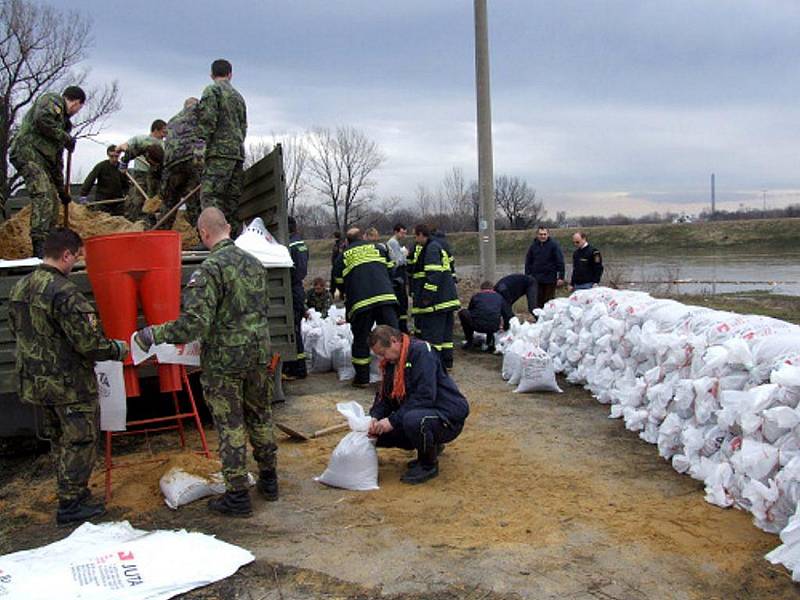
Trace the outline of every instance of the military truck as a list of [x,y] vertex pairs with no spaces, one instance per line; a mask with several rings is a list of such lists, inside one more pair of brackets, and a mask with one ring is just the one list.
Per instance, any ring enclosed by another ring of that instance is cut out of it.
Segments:
[[[287,202],[282,149],[278,144],[273,151],[245,171],[242,194],[237,214],[242,221],[247,222],[256,217],[261,217],[270,232],[281,244],[288,244]],[[31,271],[31,267],[0,270],[0,437],[30,436],[36,433],[36,421],[32,406],[20,402],[16,394],[17,386],[15,370],[15,345],[8,326],[8,299],[11,290],[18,280]],[[273,351],[280,354],[282,361],[295,360],[296,352],[290,273],[290,268],[268,268],[268,318]],[[182,284],[186,283],[198,264],[204,260],[209,252],[183,252],[182,267]],[[88,277],[82,265],[77,265],[70,278],[91,301],[92,292]],[[26,203],[26,199],[15,197],[11,209],[19,208]],[[147,378],[147,369],[139,373]],[[279,379],[276,392],[281,393]],[[155,371],[150,368],[149,374],[154,377]]]

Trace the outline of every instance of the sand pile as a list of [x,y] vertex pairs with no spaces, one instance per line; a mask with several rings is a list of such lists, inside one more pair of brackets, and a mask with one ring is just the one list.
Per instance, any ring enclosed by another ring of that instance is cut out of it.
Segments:
[[[114,233],[143,231],[145,227],[141,220],[133,223],[120,216],[114,216],[102,211],[96,211],[76,203],[71,203],[69,213],[69,225],[85,239],[89,237]],[[30,238],[30,221],[31,207],[27,206],[0,226],[0,259],[10,260],[30,257],[32,253]],[[182,246],[185,249],[198,245],[200,241],[194,228],[185,220],[184,211],[179,211],[173,228],[181,234]],[[59,225],[63,223],[63,208],[61,208],[58,221]]]

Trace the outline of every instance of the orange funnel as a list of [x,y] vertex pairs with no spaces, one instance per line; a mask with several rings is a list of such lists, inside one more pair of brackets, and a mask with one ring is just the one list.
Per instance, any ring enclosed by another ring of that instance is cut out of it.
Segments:
[[[153,325],[176,319],[180,313],[181,253],[180,233],[173,231],[156,231],[114,234],[94,237],[85,240],[86,268],[106,336],[128,341],[137,327],[137,307],[140,303],[147,323]],[[178,365],[159,365],[158,370],[161,392],[182,390]],[[130,357],[125,360],[125,383],[128,396],[140,396],[139,382]]]

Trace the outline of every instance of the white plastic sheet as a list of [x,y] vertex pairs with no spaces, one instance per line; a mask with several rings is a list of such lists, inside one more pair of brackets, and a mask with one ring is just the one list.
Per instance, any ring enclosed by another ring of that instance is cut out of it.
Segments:
[[90,600],[162,600],[217,581],[233,574],[242,566],[254,560],[254,556],[248,551],[204,534],[181,531],[147,531],[135,529],[126,521],[94,525],[86,522],[64,539],[40,548],[0,556],[0,596],[5,600],[69,600],[73,599]]

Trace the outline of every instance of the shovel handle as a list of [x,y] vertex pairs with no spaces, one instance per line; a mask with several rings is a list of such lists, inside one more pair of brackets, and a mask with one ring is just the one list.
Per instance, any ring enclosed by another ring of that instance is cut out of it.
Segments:
[[196,193],[201,190],[201,186],[199,183],[196,187],[191,190],[174,206],[165,214],[161,217],[151,229],[152,230],[156,230],[169,218],[178,211],[180,207],[184,205],[189,199],[192,196]]
[[[70,189],[71,171],[73,151],[68,151],[66,168],[65,187],[66,194],[69,198],[70,194]],[[69,202],[63,203],[64,211],[64,227],[69,229]]]
[[315,438],[323,436],[332,433],[348,430],[350,425],[347,423],[340,424],[324,428],[314,432],[311,437]]

